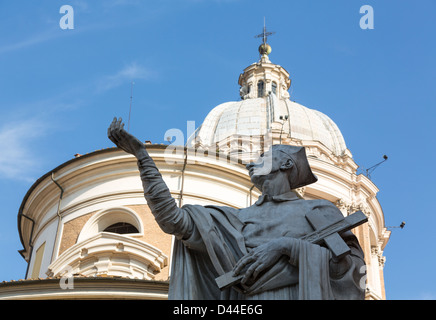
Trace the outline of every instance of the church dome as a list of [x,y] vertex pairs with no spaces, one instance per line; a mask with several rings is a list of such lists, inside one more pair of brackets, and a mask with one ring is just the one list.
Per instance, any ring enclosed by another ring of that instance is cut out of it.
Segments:
[[[264,51],[259,61],[248,66],[239,77],[241,100],[221,104],[212,109],[196,132],[188,141],[188,146],[197,148],[214,149],[231,154],[249,151],[252,155],[264,147],[263,138],[271,138],[273,143],[290,143],[305,144],[315,142],[323,145],[335,156],[342,156],[347,149],[344,139],[337,125],[326,115],[319,111],[311,109],[290,100],[289,90],[291,83],[288,72],[282,66],[271,63],[268,56],[269,51]],[[257,141],[261,147],[253,146],[253,141]],[[279,141],[274,141],[273,136],[280,136]]]
[[305,141],[315,141],[319,142],[329,149],[335,156],[342,156],[346,149],[346,145],[343,137],[337,125],[326,115],[321,112],[304,106],[288,99],[280,99],[273,93],[265,97],[248,99],[232,102],[226,102],[215,107],[206,117],[203,123],[196,133],[196,143],[203,147],[211,147],[219,144],[227,138],[240,136],[242,137],[265,136],[273,129],[273,123],[278,123],[281,128],[281,133],[293,139]]

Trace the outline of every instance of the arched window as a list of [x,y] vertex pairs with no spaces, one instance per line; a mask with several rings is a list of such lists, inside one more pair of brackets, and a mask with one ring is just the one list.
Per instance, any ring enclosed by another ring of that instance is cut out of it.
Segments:
[[261,79],[260,82],[259,80],[257,85],[258,89],[258,97],[263,97],[264,95],[264,83]]
[[119,234],[124,234],[128,235],[130,234],[134,237],[142,235],[143,227],[141,220],[136,212],[126,207],[112,207],[114,208],[104,209],[96,213],[87,221],[79,235],[77,242],[80,242],[92,237],[97,234],[103,232],[109,232]]
[[277,94],[277,83],[276,82],[272,82],[272,92],[273,94]]
[[129,223],[124,222],[120,222],[111,225],[105,229],[104,228],[104,232],[108,232],[120,234],[124,234],[139,233],[138,229],[136,227]]

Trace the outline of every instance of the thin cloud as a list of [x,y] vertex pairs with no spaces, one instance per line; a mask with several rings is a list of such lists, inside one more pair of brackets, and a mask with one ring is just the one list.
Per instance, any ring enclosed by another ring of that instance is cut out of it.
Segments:
[[116,73],[112,75],[107,76],[100,80],[97,89],[100,93],[117,87],[127,82],[130,82],[136,80],[146,80],[151,78],[154,74],[152,71],[136,63],[131,63]]
[[47,129],[45,125],[42,121],[35,119],[30,119],[20,122],[5,124],[0,128],[0,150],[3,150],[0,154],[0,176],[1,178],[31,181],[35,180],[29,176],[37,164],[37,158],[31,144],[38,138],[42,137],[47,133]]
[[44,33],[36,35],[33,36],[27,39],[10,44],[7,44],[0,47],[0,54],[27,48],[33,46],[49,41],[59,36],[57,34],[53,32],[48,32],[50,33]]

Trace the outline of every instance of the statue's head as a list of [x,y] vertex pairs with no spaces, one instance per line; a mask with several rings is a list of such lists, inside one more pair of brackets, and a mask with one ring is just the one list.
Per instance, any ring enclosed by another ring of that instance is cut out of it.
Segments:
[[249,171],[250,178],[257,188],[261,189],[264,182],[277,174],[287,174],[291,189],[294,189],[316,182],[318,178],[313,174],[309,165],[304,147],[299,147],[287,145],[273,145],[269,150],[261,155],[258,160],[247,165],[246,167]]

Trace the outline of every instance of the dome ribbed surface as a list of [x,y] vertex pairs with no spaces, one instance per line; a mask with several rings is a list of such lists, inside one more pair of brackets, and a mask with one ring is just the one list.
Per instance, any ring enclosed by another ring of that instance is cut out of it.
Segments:
[[266,97],[242,100],[220,104],[210,111],[200,128],[197,130],[195,135],[196,141],[200,141],[202,146],[212,146],[228,137],[236,135],[243,136],[261,136],[267,134],[270,129],[273,122],[281,122],[280,116],[289,115],[283,126],[283,132],[287,133],[291,138],[308,141],[317,141],[321,143],[338,156],[342,155],[346,149],[346,145],[343,137],[337,125],[326,115],[316,110],[310,109],[297,103],[293,102],[288,99],[279,99],[273,94]]

